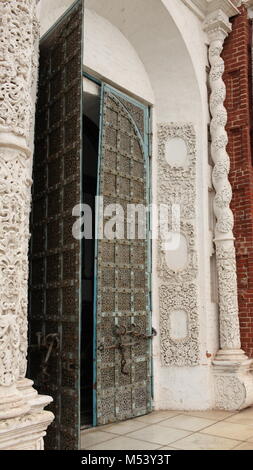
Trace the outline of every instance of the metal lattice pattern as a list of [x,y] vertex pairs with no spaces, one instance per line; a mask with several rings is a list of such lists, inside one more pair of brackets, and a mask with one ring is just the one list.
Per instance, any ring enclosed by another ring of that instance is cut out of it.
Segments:
[[[38,102],[36,114],[35,156],[33,176],[34,180],[31,225],[32,236],[31,240],[30,305],[29,321],[30,329],[30,373],[40,393],[51,395],[55,401],[50,407],[56,418],[48,431],[46,439],[46,449],[74,450],[78,448],[79,434],[79,376],[80,372],[79,349],[79,331],[80,259],[80,243],[73,238],[71,233],[73,221],[72,212],[73,206],[79,203],[81,198],[80,177],[81,144],[82,44],[82,0],[75,5],[55,28],[49,34],[41,44],[40,53],[40,69]],[[57,333],[59,337],[59,348],[51,354],[46,376],[41,373],[41,363],[46,352],[36,349],[38,331],[45,337],[50,333]]]
[[[98,245],[97,284],[97,423],[102,424],[121,420],[147,413],[151,406],[151,378],[150,341],[145,338],[136,338],[127,333],[134,329],[144,335],[150,334],[149,279],[147,238],[140,240],[136,238],[132,240],[102,240]],[[106,87],[103,98],[103,131],[100,168],[100,194],[104,196],[104,205],[119,203],[125,210],[128,204],[147,204],[147,162],[142,139],[138,130],[145,134],[145,110],[119,96]],[[125,365],[122,371],[122,354],[115,346],[117,342],[117,331],[126,331],[123,342],[130,345],[124,348]],[[125,232],[127,228],[126,215],[125,217]]]

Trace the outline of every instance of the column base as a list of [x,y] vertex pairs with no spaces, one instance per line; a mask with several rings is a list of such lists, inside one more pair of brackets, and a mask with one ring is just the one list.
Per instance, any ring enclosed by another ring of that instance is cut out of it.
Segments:
[[16,418],[0,421],[0,450],[43,450],[44,446],[43,437],[45,436],[47,428],[54,418],[54,415],[48,411],[41,411],[37,412],[30,412],[25,415]]
[[25,378],[20,380],[17,383],[17,388],[21,393],[24,398],[25,401],[29,404],[31,411],[41,411],[54,400],[51,397],[47,395],[39,395],[38,393],[33,387],[34,382],[29,379]]
[[12,385],[8,387],[0,387],[0,424],[2,420],[13,418],[26,414],[30,410],[30,406],[25,400],[21,392],[17,389],[15,385]]
[[252,405],[253,405],[253,361],[247,357],[243,350],[239,349],[229,350],[221,350],[217,353],[213,363],[213,367],[215,395],[215,408],[232,411],[240,410]]
[[[54,418],[54,414],[49,411],[44,411],[44,407],[52,402],[52,398],[48,396],[39,395],[37,391],[33,388],[33,381],[28,379],[20,379],[13,390],[14,395],[10,394],[10,389],[7,396],[3,395],[3,386],[0,390],[0,404],[0,450],[44,450],[44,444],[43,438],[46,434],[47,427],[50,425]],[[13,397],[18,399],[17,404],[13,401]],[[3,415],[4,407],[7,411]]]

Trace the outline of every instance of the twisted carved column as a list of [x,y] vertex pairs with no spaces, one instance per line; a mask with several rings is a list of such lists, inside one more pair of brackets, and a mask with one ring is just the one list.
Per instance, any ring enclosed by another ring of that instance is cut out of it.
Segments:
[[220,349],[216,355],[214,363],[216,407],[228,409],[238,409],[246,406],[253,401],[253,378],[248,371],[251,364],[241,347],[238,309],[236,263],[233,232],[234,220],[230,205],[232,197],[232,190],[228,178],[230,162],[226,149],[228,138],[225,128],[227,121],[227,114],[224,104],[226,93],[226,88],[222,78],[224,71],[224,62],[221,55],[225,38],[231,30],[231,25],[227,16],[221,9],[208,14],[203,27],[209,38],[210,83],[211,89],[210,101],[211,123],[210,128],[212,141],[211,146],[211,153],[214,164],[212,179],[216,194],[214,200],[214,211],[216,218],[215,237],[219,298],[219,325]]
[[210,108],[212,118],[210,128],[212,140],[211,147],[211,152],[214,165],[212,176],[213,183],[216,193],[214,200],[214,212],[217,220],[215,228],[215,239],[218,277],[220,308],[220,343],[221,349],[240,349],[241,345],[240,340],[237,293],[237,285],[233,229],[234,221],[233,214],[230,208],[230,204],[232,197],[232,190],[228,178],[230,167],[230,160],[226,150],[228,138],[225,128],[227,121],[227,112],[224,106],[224,102],[226,95],[226,88],[222,78],[224,71],[224,62],[221,56],[224,40],[232,28],[225,15],[220,12],[214,16],[214,22],[211,21],[213,18],[209,18],[209,23],[206,27],[209,37],[210,42],[209,49],[209,59],[211,67],[209,78],[211,87]]
[[[34,116],[34,104],[32,89],[36,81],[37,61],[38,24],[35,12],[36,0],[14,0],[8,1],[0,0],[0,449],[42,448],[44,431],[52,420],[52,413],[42,411],[43,407],[51,401],[50,397],[42,398],[31,387],[32,382],[24,379],[26,372],[27,338],[27,300],[29,223],[32,157],[32,152],[29,146]],[[22,436],[23,445],[19,442],[20,436],[20,428],[22,428],[26,437]],[[32,404],[29,399],[29,395],[38,398]]]

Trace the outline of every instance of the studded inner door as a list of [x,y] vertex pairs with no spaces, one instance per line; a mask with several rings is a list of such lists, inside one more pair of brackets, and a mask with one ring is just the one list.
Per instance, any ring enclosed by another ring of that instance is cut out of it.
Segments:
[[[148,200],[148,108],[120,93],[108,86],[104,86],[102,94],[102,112],[101,121],[99,193],[103,198],[104,209],[110,204],[120,204],[125,214],[124,239],[101,239],[97,242],[96,288],[96,356],[97,360],[96,373],[97,424],[104,424],[148,413],[151,408],[151,337],[149,246],[148,235],[149,217],[144,224],[144,238],[127,239],[127,205],[132,204],[141,204],[147,207]],[[101,210],[98,209],[98,231],[101,238]],[[104,216],[103,229],[108,220]],[[136,219],[136,237],[138,228]]]
[[[45,443],[47,449],[75,450],[79,447],[80,408],[79,391],[80,357],[80,267],[81,254],[80,243],[72,237],[72,225],[75,220],[72,216],[72,208],[81,201],[81,166],[82,80],[82,32],[83,10],[82,1],[78,1],[74,5],[42,41],[40,47],[39,84],[36,117],[35,152],[33,176],[34,181],[32,199],[30,265],[30,309],[29,316],[30,336],[29,373],[40,393],[52,396],[54,401],[49,407],[55,415],[55,420],[48,430]],[[51,352],[50,345],[53,341]]]

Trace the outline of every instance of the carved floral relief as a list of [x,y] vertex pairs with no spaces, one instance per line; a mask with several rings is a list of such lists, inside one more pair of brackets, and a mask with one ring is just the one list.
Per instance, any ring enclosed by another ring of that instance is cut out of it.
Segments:
[[[163,366],[193,366],[199,364],[199,341],[198,296],[196,281],[198,270],[196,245],[196,140],[193,125],[188,124],[162,123],[158,129],[158,157],[159,161],[158,178],[158,204],[180,204],[180,232],[185,238],[187,242],[187,263],[180,269],[170,269],[166,260],[169,254],[164,251],[162,239],[158,244],[158,272],[160,280],[159,298],[160,312],[161,357]],[[183,139],[187,149],[187,164],[179,166],[170,165],[166,156],[166,142],[174,137]],[[177,311],[186,313],[187,319],[187,336],[181,339],[174,339],[171,330],[171,315]],[[173,222],[169,219],[169,230],[173,228]]]

